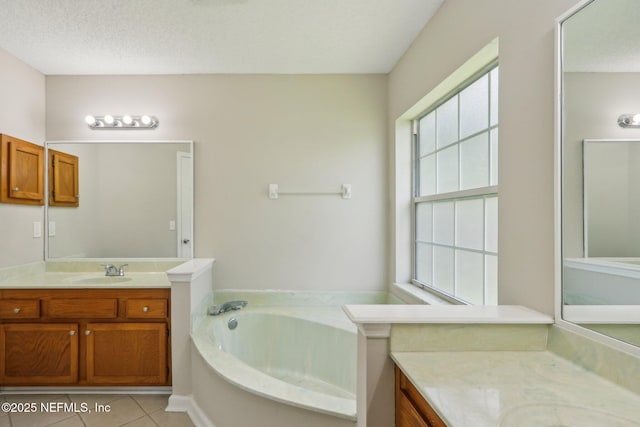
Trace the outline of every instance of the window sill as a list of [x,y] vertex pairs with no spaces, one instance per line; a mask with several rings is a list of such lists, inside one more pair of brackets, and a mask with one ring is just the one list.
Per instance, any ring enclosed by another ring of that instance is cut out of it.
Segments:
[[410,283],[392,283],[390,289],[391,294],[408,304],[446,305],[454,305],[454,304],[425,289],[422,289]]

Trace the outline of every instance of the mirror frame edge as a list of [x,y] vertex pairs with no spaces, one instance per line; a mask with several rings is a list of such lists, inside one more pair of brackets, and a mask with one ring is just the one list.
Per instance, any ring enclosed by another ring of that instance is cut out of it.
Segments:
[[[165,140],[155,139],[146,140],[128,139],[116,140],[98,139],[94,140],[88,139],[71,139],[67,140],[45,140],[43,144],[45,155],[45,164],[48,168],[49,157],[49,144],[79,143],[96,144],[129,144],[134,143],[149,144],[153,143],[158,144],[189,144],[192,157],[191,162],[194,173],[192,191],[192,203],[195,208],[195,165],[194,152],[195,144],[194,140],[188,139]],[[43,235],[44,239],[43,250],[44,251],[43,258],[44,262],[50,261],[69,260],[73,261],[78,260],[85,260],[108,259],[110,258],[51,258],[49,255],[48,217],[49,201],[49,180],[48,173],[44,173],[45,180],[44,187],[46,192],[43,216]],[[195,209],[193,209],[191,221],[191,228],[192,256],[189,258],[183,258],[177,257],[173,258],[153,257],[144,257],[126,258],[135,261],[164,260],[181,259],[187,260],[195,259],[194,230],[195,232]]]
[[554,309],[555,325],[562,328],[612,348],[626,352],[636,356],[640,356],[640,346],[636,346],[589,329],[563,319],[562,314],[563,299],[562,292],[562,272],[563,264],[562,241],[562,195],[563,125],[563,78],[562,57],[563,49],[562,24],[569,18],[596,0],[582,0],[557,18],[554,33],[554,75],[554,205]]

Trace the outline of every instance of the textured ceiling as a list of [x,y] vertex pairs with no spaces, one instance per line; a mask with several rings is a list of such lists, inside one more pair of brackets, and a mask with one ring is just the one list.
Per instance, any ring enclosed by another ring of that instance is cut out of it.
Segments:
[[47,75],[68,74],[180,74],[203,73],[387,73],[391,69],[444,0],[0,0],[0,47]]

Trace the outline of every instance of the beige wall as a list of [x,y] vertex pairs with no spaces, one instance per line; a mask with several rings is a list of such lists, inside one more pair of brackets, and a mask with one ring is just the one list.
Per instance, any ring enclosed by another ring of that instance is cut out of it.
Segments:
[[[47,139],[194,139],[195,146],[195,256],[216,258],[214,280],[216,288],[318,290],[383,290],[386,286],[386,132],[386,75],[194,75],[190,76],[47,76]],[[160,119],[160,126],[154,131],[90,131],[82,120],[86,114],[110,114],[154,114]],[[341,183],[352,184],[354,198],[345,201],[338,196],[291,196],[269,201],[267,194],[268,183],[277,183],[282,191],[339,191]]]
[[[0,117],[0,132],[41,145],[45,138],[45,77],[40,73],[20,61],[5,51],[0,49]],[[43,260],[43,238],[33,238],[33,222],[38,221],[42,223],[44,208],[39,206],[23,206],[11,204],[0,204],[0,268],[14,265]]]
[[[522,304],[552,315],[554,305],[554,223],[553,219],[554,195],[554,37],[555,19],[579,1],[575,0],[526,0],[514,1],[492,0],[447,0],[420,34],[389,76],[389,113],[390,135],[394,139],[395,120],[494,38],[499,37],[500,90],[499,139],[499,304]],[[407,265],[396,262],[395,252],[409,250],[406,239],[395,239],[391,260],[391,275],[398,280],[407,276]],[[392,182],[392,199],[405,200],[408,193],[397,191]],[[406,220],[400,214],[391,219],[391,231]],[[395,169],[395,146],[392,142],[390,164]]]

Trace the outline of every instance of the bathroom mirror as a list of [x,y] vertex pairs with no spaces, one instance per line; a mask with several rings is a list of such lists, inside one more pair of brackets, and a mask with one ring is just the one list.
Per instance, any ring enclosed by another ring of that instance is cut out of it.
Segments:
[[561,180],[560,184],[562,276],[561,310],[563,319],[640,347],[640,127],[622,127],[617,123],[620,114],[640,114],[640,25],[640,9],[636,0],[587,0],[559,21],[559,144]]
[[[65,153],[78,158],[78,206],[66,205],[52,207],[48,196],[46,210],[47,216],[46,249],[48,258],[192,258],[193,238],[193,141],[46,141],[48,170],[53,166],[56,153]],[[51,177],[47,188],[51,188]],[[54,176],[49,172],[46,177]]]

